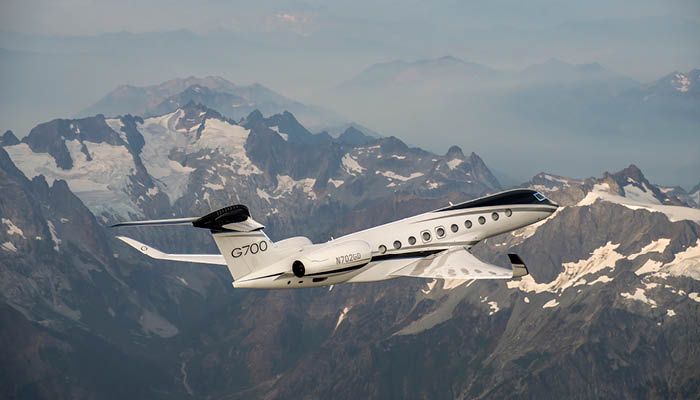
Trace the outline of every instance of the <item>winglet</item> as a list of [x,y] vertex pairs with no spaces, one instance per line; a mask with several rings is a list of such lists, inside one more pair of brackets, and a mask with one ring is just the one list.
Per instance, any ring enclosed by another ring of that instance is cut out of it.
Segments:
[[529,271],[523,260],[516,254],[510,253],[508,256],[512,266],[513,278],[518,278],[524,276],[529,275]]

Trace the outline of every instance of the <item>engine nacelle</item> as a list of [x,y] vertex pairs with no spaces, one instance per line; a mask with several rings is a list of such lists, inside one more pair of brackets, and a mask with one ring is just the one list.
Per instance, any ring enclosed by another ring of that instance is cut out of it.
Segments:
[[292,266],[292,271],[296,277],[300,277],[322,273],[343,270],[368,263],[371,259],[371,247],[366,241],[358,240],[353,240],[335,244],[331,244],[321,245],[321,248],[315,249],[311,248],[308,252],[305,251],[300,257],[293,261]]

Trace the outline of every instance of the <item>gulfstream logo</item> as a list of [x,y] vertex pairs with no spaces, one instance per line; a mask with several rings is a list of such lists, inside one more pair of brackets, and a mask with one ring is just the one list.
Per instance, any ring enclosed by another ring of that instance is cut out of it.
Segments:
[[354,253],[350,254],[344,255],[337,257],[336,258],[336,263],[337,265],[342,264],[344,264],[359,260],[361,259],[361,254],[359,253]]

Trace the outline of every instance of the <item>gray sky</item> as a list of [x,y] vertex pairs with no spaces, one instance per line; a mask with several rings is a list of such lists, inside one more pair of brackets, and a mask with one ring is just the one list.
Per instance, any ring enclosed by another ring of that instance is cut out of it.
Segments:
[[[23,137],[33,125],[53,118],[74,116],[120,84],[149,85],[177,77],[218,75],[240,84],[260,82],[290,97],[331,108],[386,135],[395,135],[410,143],[440,152],[454,143],[485,156],[488,165],[504,171],[518,171],[515,180],[542,169],[583,176],[635,162],[650,165],[653,174],[667,182],[688,184],[699,179],[690,172],[700,165],[682,152],[689,160],[667,168],[660,163],[649,138],[639,150],[619,158],[609,149],[599,152],[593,162],[583,157],[572,161],[558,156],[592,142],[573,126],[563,133],[558,126],[544,133],[539,126],[521,132],[522,122],[493,109],[495,103],[480,100],[486,93],[471,92],[456,103],[443,99],[401,97],[388,107],[367,107],[362,97],[337,99],[336,87],[375,63],[401,59],[409,61],[450,55],[505,71],[514,71],[555,58],[575,64],[599,63],[606,69],[642,83],[651,82],[675,71],[688,71],[700,65],[700,0],[599,0],[577,1],[545,0],[446,1],[304,0],[254,1],[194,0],[0,0],[0,123],[0,129],[12,129]],[[497,145],[546,139],[547,146],[534,153],[527,169]],[[678,140],[678,149],[693,150],[692,144]],[[667,155],[673,154],[674,141],[665,145]],[[551,139],[568,135],[558,143]],[[424,131],[435,130],[429,138]]]
[[146,32],[162,30],[188,29],[199,32],[221,29],[235,31],[263,31],[276,30],[311,33],[316,30],[355,21],[393,26],[401,23],[409,24],[421,31],[439,30],[453,24],[467,25],[474,28],[486,28],[516,26],[534,27],[576,20],[621,18],[626,19],[654,16],[683,17],[697,20],[700,15],[700,3],[694,0],[647,0],[625,1],[616,0],[566,1],[549,0],[445,1],[395,1],[341,0],[332,2],[317,0],[240,1],[207,0],[2,0],[2,12],[0,19],[3,29],[18,32],[65,35],[91,35],[116,31]]

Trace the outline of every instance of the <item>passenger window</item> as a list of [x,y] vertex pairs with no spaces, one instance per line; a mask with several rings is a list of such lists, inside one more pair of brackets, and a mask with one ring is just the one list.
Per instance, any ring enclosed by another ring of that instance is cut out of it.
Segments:
[[512,213],[512,210],[511,209],[507,209],[505,210],[505,214],[507,217],[511,217]]
[[479,224],[484,225],[486,221],[485,217],[481,216],[478,219]]
[[443,227],[437,227],[435,231],[436,231],[436,236],[439,238],[443,238],[445,235],[445,231]]
[[469,229],[472,227],[472,222],[470,220],[466,220],[465,223],[464,222],[466,228]]
[[429,242],[431,240],[431,236],[430,232],[426,231],[423,231],[421,235],[423,241],[425,242]]
[[499,219],[499,214],[495,212],[493,213],[492,214],[492,218],[495,222],[496,221]]
[[408,241],[410,245],[414,245],[416,242],[416,238],[414,236],[410,236],[408,239]]
[[386,253],[387,249],[385,245],[380,245],[379,248],[378,247],[380,253],[382,254]]
[[393,245],[394,249],[400,249],[401,247],[401,242],[397,240],[393,242]]
[[457,224],[452,224],[451,227],[451,231],[454,233],[458,232],[459,228]]

